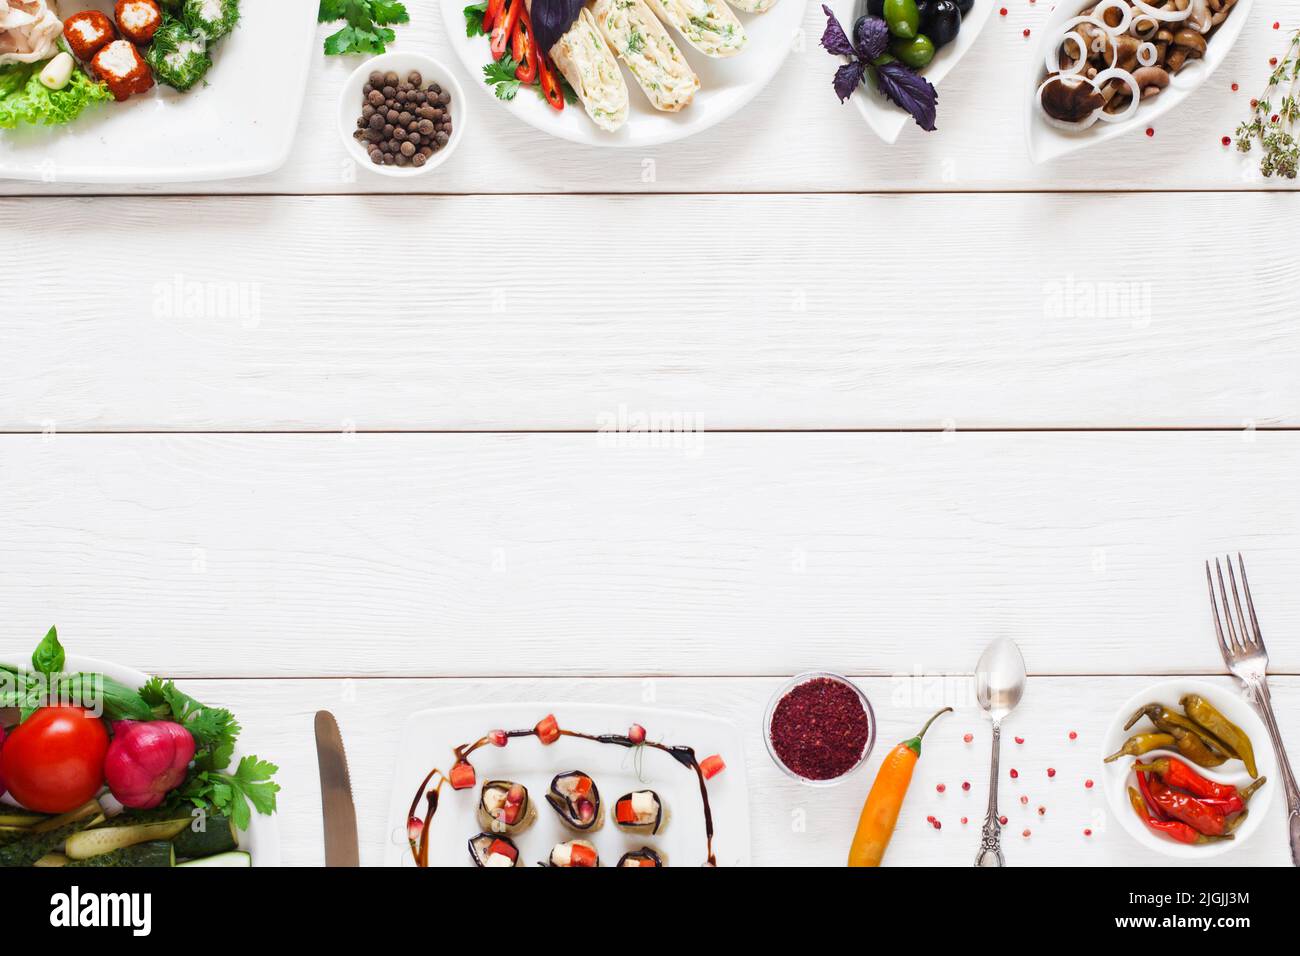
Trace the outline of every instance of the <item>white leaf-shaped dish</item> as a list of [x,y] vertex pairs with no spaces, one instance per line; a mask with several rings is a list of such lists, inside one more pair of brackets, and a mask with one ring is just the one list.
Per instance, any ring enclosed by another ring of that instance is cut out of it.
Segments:
[[[976,41],[997,4],[994,0],[975,0],[974,6],[963,19],[961,29],[956,38],[938,51],[930,64],[921,73],[938,89],[942,81]],[[870,128],[887,144],[892,145],[906,126],[915,124],[912,117],[875,90],[862,83],[852,97],[852,101]],[[851,34],[854,22],[855,0],[834,0],[827,3],[846,30]],[[940,95],[937,125],[941,131],[943,124],[943,99]]]
[[1084,148],[1125,134],[1136,128],[1145,128],[1188,98],[1210,77],[1226,57],[1240,35],[1251,10],[1253,0],[1239,0],[1229,15],[1209,39],[1204,58],[1190,62],[1172,78],[1170,86],[1151,99],[1143,101],[1132,118],[1120,122],[1098,123],[1079,133],[1063,130],[1051,125],[1043,116],[1037,102],[1037,92],[1045,77],[1045,60],[1052,45],[1060,35],[1063,25],[1091,4],[1067,0],[1057,6],[1041,30],[1026,80],[1024,98],[1027,141],[1031,159],[1037,163],[1047,162]]

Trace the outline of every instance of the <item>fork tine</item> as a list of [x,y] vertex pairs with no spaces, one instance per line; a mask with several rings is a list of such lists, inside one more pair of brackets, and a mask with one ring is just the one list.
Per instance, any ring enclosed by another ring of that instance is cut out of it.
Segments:
[[1232,558],[1229,555],[1226,559],[1229,581],[1231,585],[1232,595],[1239,628],[1238,632],[1243,649],[1250,649],[1253,645],[1253,635],[1247,626],[1242,603],[1239,595]]
[[1248,583],[1244,560],[1239,551],[1238,556],[1243,588],[1250,619],[1252,625],[1254,642],[1259,646],[1261,652],[1265,650],[1261,629],[1258,622],[1253,604],[1253,600]]
[[1221,563],[1216,556],[1215,564],[1223,610],[1223,617],[1226,627],[1227,641],[1231,654],[1235,656],[1241,649],[1238,644]]
[[1208,589],[1212,607],[1212,615],[1216,634],[1225,663],[1230,662],[1232,656],[1232,652],[1225,640],[1224,632],[1221,625],[1216,595],[1209,560],[1205,564]]

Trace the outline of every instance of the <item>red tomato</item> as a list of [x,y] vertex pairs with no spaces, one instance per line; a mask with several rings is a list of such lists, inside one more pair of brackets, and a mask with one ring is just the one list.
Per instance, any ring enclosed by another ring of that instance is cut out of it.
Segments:
[[12,796],[29,809],[46,813],[65,813],[78,807],[93,797],[104,786],[103,768],[109,742],[108,732],[102,720],[77,707],[56,706],[40,708],[10,733],[0,753],[0,772]]

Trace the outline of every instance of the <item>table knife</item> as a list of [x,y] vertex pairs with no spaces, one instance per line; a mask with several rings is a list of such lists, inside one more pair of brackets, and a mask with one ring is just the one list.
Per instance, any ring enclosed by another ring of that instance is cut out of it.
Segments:
[[341,735],[335,717],[329,711],[318,711],[315,717],[315,731],[321,789],[326,867],[359,867],[358,840],[355,809],[351,789],[349,772]]

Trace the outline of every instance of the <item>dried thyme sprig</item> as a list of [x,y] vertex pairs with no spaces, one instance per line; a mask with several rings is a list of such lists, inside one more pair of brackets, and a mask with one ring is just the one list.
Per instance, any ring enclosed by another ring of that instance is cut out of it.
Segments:
[[1268,85],[1261,96],[1252,102],[1253,112],[1250,120],[1241,123],[1236,132],[1236,149],[1242,153],[1250,153],[1257,140],[1263,153],[1259,169],[1266,178],[1275,175],[1295,179],[1300,161],[1300,145],[1290,129],[1300,117],[1300,102],[1297,98],[1297,82],[1300,78],[1300,29],[1292,35],[1285,55],[1276,64],[1270,76]]

